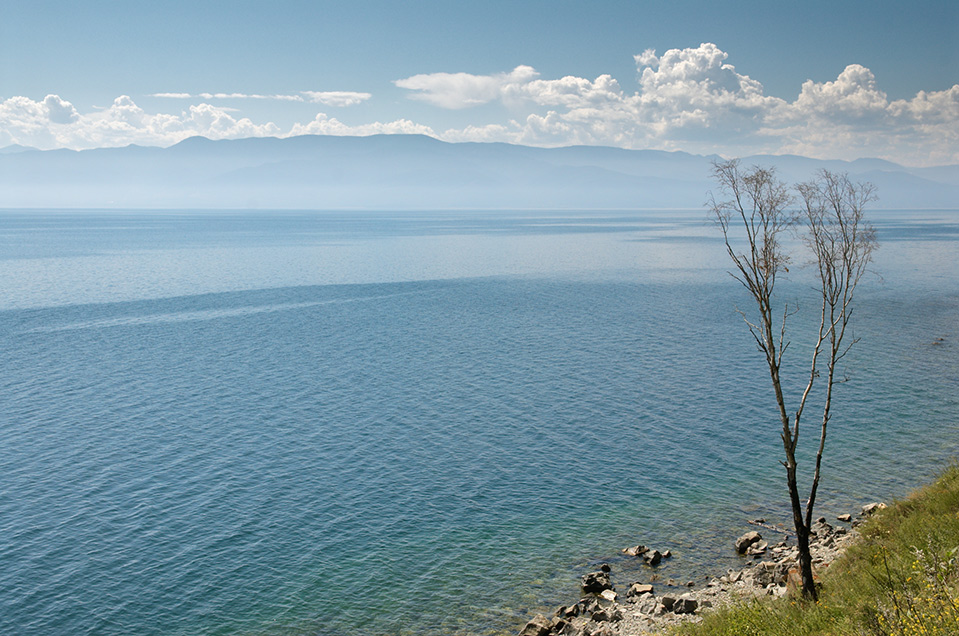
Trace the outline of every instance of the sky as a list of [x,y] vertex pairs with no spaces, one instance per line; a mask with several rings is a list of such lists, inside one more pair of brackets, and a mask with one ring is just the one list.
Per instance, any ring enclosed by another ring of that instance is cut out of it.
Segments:
[[959,3],[954,0],[755,2],[739,1],[470,1],[193,1],[185,2],[0,0],[0,145],[81,149],[133,145],[169,146],[195,134],[215,138],[333,134],[415,133],[450,141],[495,141],[547,147],[585,144],[741,156],[760,153],[797,154],[830,159],[882,158],[915,166],[959,163]]

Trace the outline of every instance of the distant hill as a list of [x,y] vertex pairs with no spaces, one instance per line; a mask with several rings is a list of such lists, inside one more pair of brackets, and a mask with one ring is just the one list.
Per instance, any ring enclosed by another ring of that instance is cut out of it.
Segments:
[[0,148],[0,154],[12,154],[30,151],[34,151],[38,149],[30,147],[17,144],[13,144]]
[[[673,152],[582,146],[546,149],[498,143],[448,143],[420,135],[380,135],[365,137],[310,136],[212,141],[198,136],[167,148],[132,146],[81,151],[59,150],[41,151],[19,147],[0,148],[0,208],[266,208],[347,209],[700,208],[713,185],[709,177],[711,162],[719,157]],[[913,169],[882,160],[824,161],[795,156],[758,156],[743,158],[746,164],[776,165],[784,179],[791,182],[809,178],[819,168],[850,172],[854,177],[872,181],[879,187],[880,208],[959,208],[959,166]]]

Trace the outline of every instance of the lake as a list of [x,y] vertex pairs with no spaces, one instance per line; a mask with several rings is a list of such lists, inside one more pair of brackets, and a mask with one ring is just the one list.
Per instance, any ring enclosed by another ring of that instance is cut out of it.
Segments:
[[[618,552],[638,542],[674,552],[659,570],[660,580],[695,581],[739,564],[731,543],[754,517],[788,521],[778,427],[764,364],[736,309],[750,309],[745,292],[730,276],[721,237],[702,211],[505,211],[395,212],[6,210],[0,221],[0,634],[429,636],[515,633],[533,612],[577,598],[579,576],[602,560],[611,563],[618,588],[652,574]],[[956,456],[959,439],[959,274],[959,211],[881,211],[871,215],[881,240],[873,272],[861,285],[854,321],[859,343],[847,359],[848,381],[838,387],[818,508],[824,516],[856,511],[865,502],[902,496]],[[813,296],[799,262],[781,286],[783,298],[799,305],[787,380],[801,377]]]

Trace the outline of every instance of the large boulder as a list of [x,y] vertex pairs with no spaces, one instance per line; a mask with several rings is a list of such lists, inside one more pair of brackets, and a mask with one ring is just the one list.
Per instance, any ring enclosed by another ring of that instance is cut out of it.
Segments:
[[547,636],[551,633],[552,625],[550,621],[540,614],[538,614],[531,619],[519,634],[519,636]]
[[549,636],[569,635],[571,636],[578,632],[570,621],[562,618],[556,617],[551,622]]
[[601,570],[588,573],[582,576],[581,581],[582,588],[585,593],[598,594],[605,590],[609,590],[613,588],[608,571]]
[[637,582],[632,584],[631,584],[626,594],[627,598],[641,596],[645,594],[652,594],[654,589],[652,585],[646,584],[642,584]]
[[762,540],[762,536],[757,531],[750,531],[736,540],[735,547],[738,554],[745,554],[749,547]]
[[699,604],[697,600],[687,595],[683,595],[673,603],[672,611],[676,614],[693,614],[698,608]]

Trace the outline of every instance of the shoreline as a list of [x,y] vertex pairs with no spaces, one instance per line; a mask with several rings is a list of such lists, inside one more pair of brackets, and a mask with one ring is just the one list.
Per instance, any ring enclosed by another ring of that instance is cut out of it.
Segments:
[[[659,580],[657,569],[662,560],[672,558],[668,550],[662,553],[652,548],[635,546],[621,551],[629,557],[644,561],[649,574],[646,581],[631,582],[625,590],[617,590],[611,581],[612,568],[604,563],[598,570],[582,575],[582,597],[570,605],[557,608],[550,617],[538,613],[518,631],[519,636],[655,636],[671,625],[702,620],[702,614],[752,598],[781,597],[799,593],[798,556],[794,535],[784,526],[767,524],[765,518],[747,522],[757,529],[729,542],[730,550],[739,550],[743,567],[708,576],[705,585],[690,581],[684,585],[671,579],[664,583]],[[840,514],[832,524],[821,516],[814,525],[810,541],[814,570],[821,573],[832,564],[858,536],[856,529],[861,522],[884,504],[872,503],[863,506],[858,515]],[[786,534],[785,539],[772,545],[762,533]],[[656,588],[672,588],[665,593]]]

